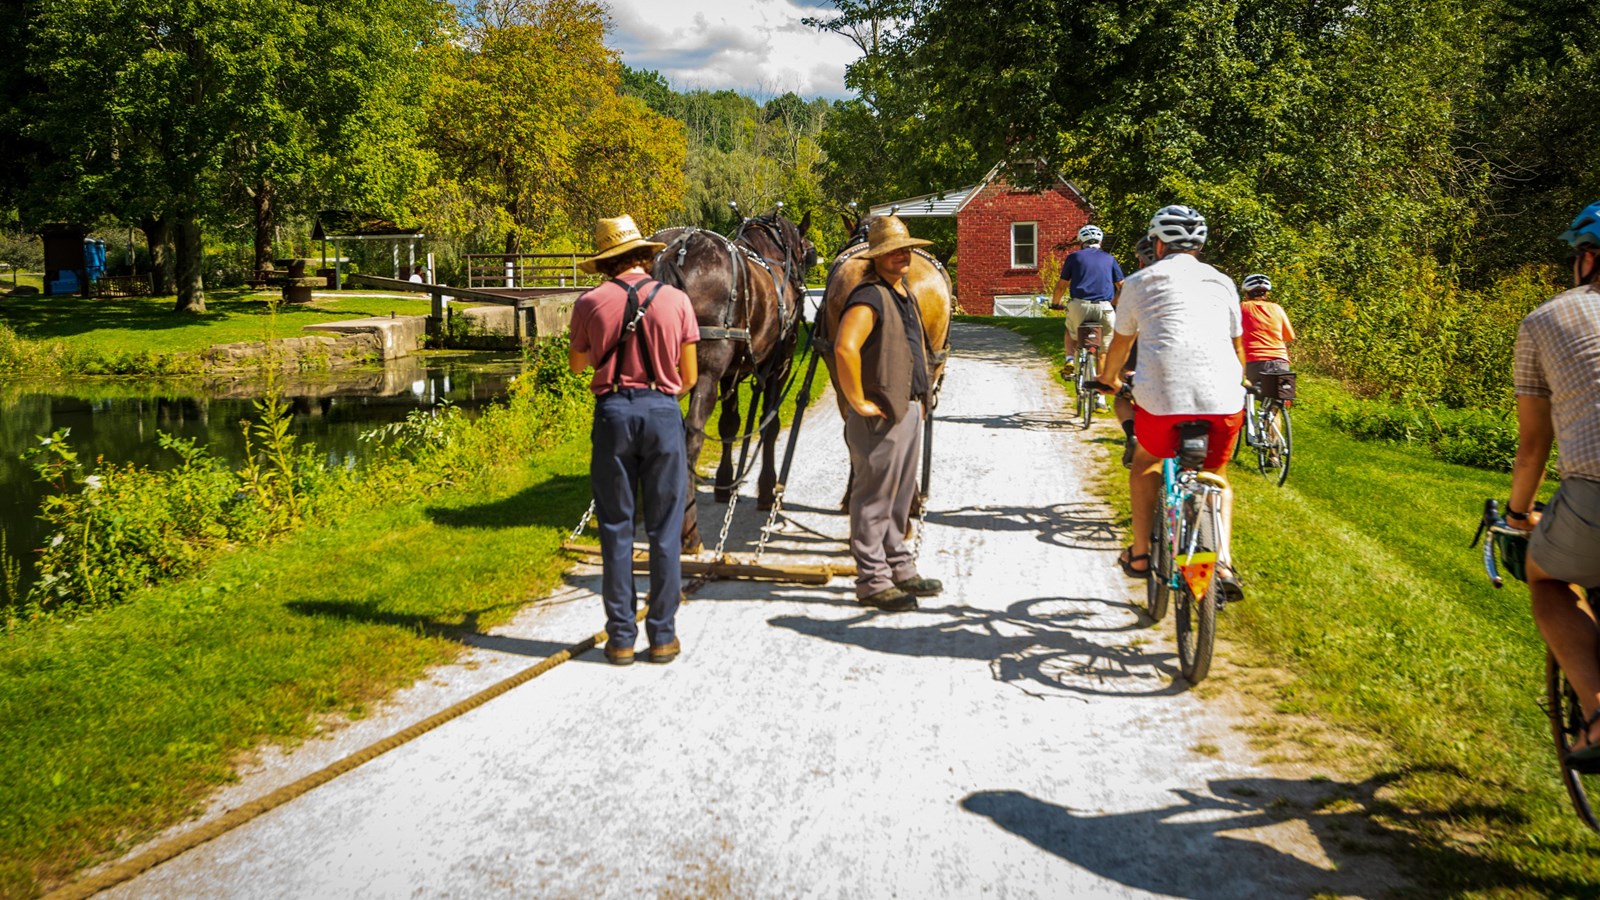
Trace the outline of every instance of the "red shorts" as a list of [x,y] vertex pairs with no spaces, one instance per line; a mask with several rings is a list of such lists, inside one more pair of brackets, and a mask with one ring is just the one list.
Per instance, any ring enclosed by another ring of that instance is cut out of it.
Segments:
[[1165,459],[1177,456],[1179,442],[1177,426],[1188,421],[1206,421],[1209,426],[1208,452],[1204,462],[1204,469],[1218,469],[1225,465],[1232,455],[1234,444],[1245,421],[1245,410],[1229,415],[1198,415],[1194,414],[1154,415],[1136,406],[1134,425],[1136,439],[1143,448],[1157,458]]

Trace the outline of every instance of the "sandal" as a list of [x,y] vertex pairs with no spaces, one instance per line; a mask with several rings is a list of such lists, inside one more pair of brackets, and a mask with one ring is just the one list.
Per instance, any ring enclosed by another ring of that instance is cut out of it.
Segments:
[[1218,563],[1216,570],[1215,581],[1223,603],[1239,602],[1245,599],[1241,581],[1231,564]]
[[[1131,546],[1124,549],[1118,558],[1117,562],[1127,577],[1138,579],[1147,579],[1150,575],[1150,553],[1133,555]],[[1134,568],[1134,564],[1142,560],[1146,563],[1142,570]]]
[[1595,714],[1587,719],[1582,726],[1583,730],[1582,739],[1586,741],[1586,745],[1581,749],[1569,750],[1566,756],[1567,763],[1587,763],[1600,761],[1600,739],[1594,739],[1589,736],[1590,732],[1596,724],[1600,722],[1600,709]]

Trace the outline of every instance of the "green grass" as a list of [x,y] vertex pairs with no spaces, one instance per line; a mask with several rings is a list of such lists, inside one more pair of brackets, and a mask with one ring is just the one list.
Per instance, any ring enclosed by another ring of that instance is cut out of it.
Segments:
[[[1480,552],[1467,548],[1485,497],[1505,497],[1510,476],[1439,461],[1423,447],[1357,441],[1333,427],[1325,411],[1349,395],[1332,380],[1303,376],[1294,414],[1295,458],[1286,486],[1279,489],[1248,466],[1229,471],[1236,490],[1235,556],[1245,577],[1250,600],[1225,610],[1218,632],[1251,667],[1283,670],[1287,679],[1239,679],[1283,719],[1286,738],[1267,738],[1262,747],[1300,740],[1297,754],[1355,774],[1349,791],[1373,834],[1405,855],[1428,896],[1594,896],[1600,892],[1600,840],[1577,822],[1559,782],[1542,701],[1544,647],[1529,616],[1527,588],[1514,583],[1496,592],[1483,575]],[[978,319],[1015,331],[1060,363],[1062,326],[1059,319]],[[1109,495],[1126,515],[1126,482],[1111,454],[1120,449],[1120,437],[1101,436],[1113,472]],[[1308,736],[1306,721],[1333,734]],[[1369,747],[1342,759],[1341,746]]]
[[[791,389],[780,405],[779,421],[785,429],[791,425],[808,364],[806,336],[803,331],[794,352],[793,360],[794,381]],[[698,468],[704,473],[713,474],[720,459],[722,443],[716,439],[721,406],[714,408],[704,428],[708,436],[703,445],[698,460]],[[753,380],[748,378],[738,387],[737,400],[741,418],[738,435],[742,436],[748,425],[742,418],[749,411]],[[810,401],[815,401],[829,384],[828,368],[819,360],[809,395]],[[812,424],[808,426],[803,423],[802,427],[817,427],[818,417],[832,417],[836,415],[833,406],[823,407],[811,402],[807,410],[807,418]],[[734,466],[738,466],[738,448],[741,440],[737,437],[733,440]],[[778,463],[781,467],[782,454],[787,438],[782,437],[778,449]],[[756,454],[757,435],[752,437],[751,454]],[[687,411],[688,400],[686,396],[682,404]]]
[[307,305],[278,306],[275,316],[270,314],[269,293],[221,290],[207,293],[207,312],[199,314],[174,314],[172,297],[109,299],[88,299],[77,297],[13,296],[0,298],[0,322],[28,340],[64,343],[74,348],[112,355],[139,353],[167,354],[197,352],[217,344],[301,336],[306,324],[368,316],[427,315],[430,301],[409,296],[320,298]]
[[581,437],[498,474],[493,487],[382,509],[297,534],[278,545],[226,555],[199,577],[145,591],[127,603],[80,618],[42,623],[0,642],[0,896],[28,895],[118,853],[196,810],[216,785],[230,780],[239,753],[263,741],[292,741],[308,735],[317,713],[360,715],[367,705],[457,654],[460,634],[490,627],[555,586],[567,564],[557,549],[588,500],[587,441]]

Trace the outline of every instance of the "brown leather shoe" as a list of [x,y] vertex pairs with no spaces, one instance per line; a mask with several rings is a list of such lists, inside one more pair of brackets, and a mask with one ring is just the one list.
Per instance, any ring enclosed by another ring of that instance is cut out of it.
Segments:
[[605,658],[614,666],[629,666],[635,661],[635,650],[630,647],[614,647],[608,642],[604,649]]
[[647,660],[652,663],[661,664],[669,663],[677,657],[681,650],[681,643],[677,638],[668,643],[661,645],[652,645],[648,652]]

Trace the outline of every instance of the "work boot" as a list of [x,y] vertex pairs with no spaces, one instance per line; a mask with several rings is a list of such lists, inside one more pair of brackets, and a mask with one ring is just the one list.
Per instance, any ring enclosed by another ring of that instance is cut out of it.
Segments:
[[896,582],[895,587],[902,591],[915,597],[934,596],[942,592],[942,583],[938,580],[919,576]]
[[681,644],[677,638],[665,644],[653,645],[649,648],[647,659],[650,663],[662,664],[669,663],[678,656],[681,650]]
[[897,587],[892,586],[857,599],[860,604],[888,611],[904,611],[917,608],[917,603],[915,597]]
[[631,647],[613,646],[612,642],[608,641],[604,649],[605,658],[614,666],[627,666],[632,665],[635,660],[635,650]]

